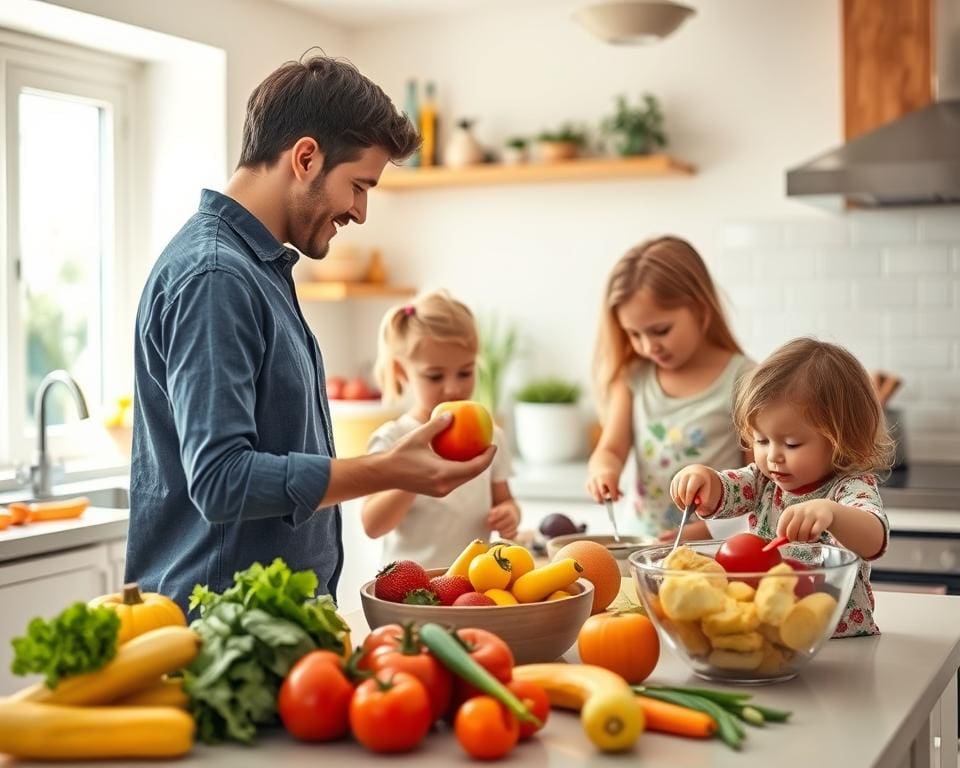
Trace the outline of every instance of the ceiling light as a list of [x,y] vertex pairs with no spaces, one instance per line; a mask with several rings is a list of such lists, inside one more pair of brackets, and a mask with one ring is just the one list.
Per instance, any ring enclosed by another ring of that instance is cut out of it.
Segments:
[[679,3],[666,1],[660,2],[641,0],[616,0],[584,7],[574,13],[574,18],[597,37],[612,44],[647,44],[658,41],[674,32],[686,19],[696,13],[693,8]]

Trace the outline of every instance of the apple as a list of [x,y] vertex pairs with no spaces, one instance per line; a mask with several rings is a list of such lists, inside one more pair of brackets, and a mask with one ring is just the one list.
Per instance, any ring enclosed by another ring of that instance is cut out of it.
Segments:
[[342,398],[346,400],[368,400],[374,398],[374,393],[372,389],[362,377],[354,377],[345,383],[342,389]]
[[343,399],[343,390],[346,383],[346,379],[339,376],[328,376],[326,379],[326,386],[327,394],[330,399]]
[[488,410],[481,404],[474,401],[463,400],[439,403],[434,409],[431,418],[445,412],[450,412],[453,418],[449,426],[443,431],[433,438],[432,447],[438,455],[448,460],[467,461],[481,454],[490,446],[493,436],[493,421]]

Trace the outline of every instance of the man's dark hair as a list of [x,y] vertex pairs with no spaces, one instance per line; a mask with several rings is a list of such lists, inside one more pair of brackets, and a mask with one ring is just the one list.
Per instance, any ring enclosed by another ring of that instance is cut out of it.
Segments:
[[378,146],[384,149],[393,161],[403,160],[420,146],[420,135],[407,117],[398,111],[383,90],[363,75],[349,62],[315,54],[299,62],[286,62],[256,87],[249,98],[243,130],[241,156],[237,167],[251,167],[275,163],[282,152],[292,147],[300,138],[311,137],[316,141],[324,155],[324,174],[340,163],[355,160],[363,148]]

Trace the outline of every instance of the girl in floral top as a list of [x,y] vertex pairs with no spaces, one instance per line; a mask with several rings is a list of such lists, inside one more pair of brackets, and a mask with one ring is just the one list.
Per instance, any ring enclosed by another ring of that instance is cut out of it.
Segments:
[[[670,482],[677,470],[696,461],[716,468],[740,463],[742,454],[732,417],[735,382],[753,365],[743,354],[728,325],[706,265],[691,244],[675,237],[661,237],[632,248],[616,263],[608,280],[595,355],[595,384],[604,430],[589,463],[588,491],[596,502],[621,498],[620,478],[632,448],[636,463],[637,515],[621,527],[623,531],[673,539],[680,516],[669,494]],[[685,527],[684,539],[712,538],[704,522]],[[726,534],[733,531],[727,522]]]
[[790,541],[817,542],[845,546],[863,559],[851,596],[833,636],[838,637],[880,634],[873,617],[874,600],[869,581],[870,562],[884,554],[890,530],[878,491],[877,472],[890,467],[893,446],[886,427],[881,406],[866,372],[853,355],[841,347],[807,338],[793,340],[776,351],[746,378],[737,394],[734,413],[736,424],[745,445],[752,446],[754,462],[742,469],[717,471],[695,464],[678,472],[670,487],[674,502],[682,508],[696,500],[696,511],[702,518],[748,516],[751,531],[763,537],[786,536]]

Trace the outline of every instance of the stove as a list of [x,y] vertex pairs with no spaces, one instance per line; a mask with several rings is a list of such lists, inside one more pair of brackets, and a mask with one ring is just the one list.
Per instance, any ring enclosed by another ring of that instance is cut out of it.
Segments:
[[912,463],[893,470],[885,480],[881,482],[881,494],[885,507],[935,509],[960,511],[960,464],[920,463]]

